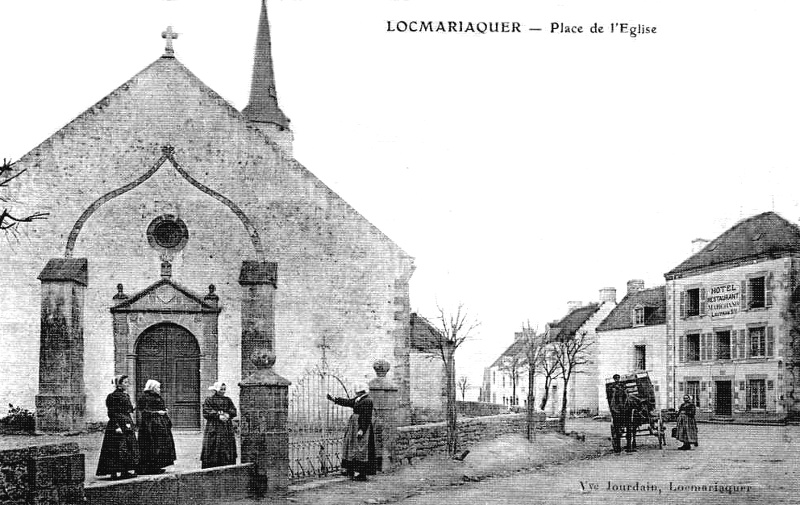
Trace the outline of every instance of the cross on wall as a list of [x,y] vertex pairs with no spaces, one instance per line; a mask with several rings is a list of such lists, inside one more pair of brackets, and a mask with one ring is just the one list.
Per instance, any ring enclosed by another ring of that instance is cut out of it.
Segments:
[[168,26],[166,30],[161,34],[162,38],[166,39],[165,56],[174,56],[174,51],[172,43],[173,40],[178,38],[179,34],[173,31],[172,26]]

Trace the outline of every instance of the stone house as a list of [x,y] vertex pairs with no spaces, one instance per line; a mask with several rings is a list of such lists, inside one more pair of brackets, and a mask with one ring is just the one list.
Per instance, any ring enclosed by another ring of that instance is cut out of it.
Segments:
[[665,285],[645,289],[643,280],[632,280],[627,283],[627,294],[597,327],[597,349],[599,414],[610,415],[604,384],[615,374],[623,375],[635,371],[646,371],[653,383],[659,408],[665,408],[667,399],[666,360],[667,349],[666,342],[666,302]]
[[[527,407],[528,383],[528,371],[523,348],[522,333],[516,333],[514,342],[484,371],[484,398],[493,403],[500,403],[510,406],[517,405]],[[586,338],[593,342],[597,340],[596,328],[606,317],[616,305],[616,288],[604,288],[600,290],[599,302],[584,305],[580,302],[569,302],[567,315],[546,325],[547,339],[564,338],[568,339],[586,333]],[[587,351],[588,363],[580,368],[580,372],[572,375],[568,388],[568,405],[569,413],[597,414],[598,408],[597,384],[599,380],[596,350],[596,345],[592,344]],[[562,390],[563,384],[560,378],[550,384],[549,398],[543,410],[550,415],[557,415],[561,410]],[[537,374],[534,380],[535,396],[538,409],[544,394],[544,379]],[[516,374],[516,387],[513,378]]]
[[797,411],[797,392],[800,385],[796,372],[798,345],[797,293],[800,264],[800,228],[773,212],[766,212],[741,221],[710,242],[701,250],[665,274],[666,282],[667,394],[667,406],[678,407],[684,395],[689,394],[699,408],[698,415],[707,418],[782,417]]
[[445,418],[446,410],[446,367],[439,351],[438,340],[442,333],[429,321],[416,313],[411,313],[410,322],[411,330],[409,361],[411,382],[410,387],[411,394],[410,399],[412,405],[411,414],[411,422],[418,423],[430,420],[441,420]]
[[171,28],[161,35],[167,40],[164,54],[21,158],[14,169],[26,171],[7,194],[24,207],[50,213],[50,218],[27,226],[27,236],[4,263],[0,293],[5,305],[0,318],[0,400],[37,409],[41,429],[58,431],[81,429],[85,422],[106,420],[105,400],[114,374],[128,374],[138,392],[147,378],[160,379],[176,427],[200,427],[199,405],[213,381],[226,381],[236,403],[239,380],[251,370],[250,351],[267,346],[277,353],[276,372],[293,381],[312,370],[324,369],[350,383],[372,376],[372,363],[381,358],[393,364],[389,376],[400,388],[400,422],[410,417],[410,351],[411,329],[409,283],[414,267],[412,258],[292,157],[290,121],[278,106],[266,5],[262,2],[249,105],[240,112],[207,86],[175,57]]

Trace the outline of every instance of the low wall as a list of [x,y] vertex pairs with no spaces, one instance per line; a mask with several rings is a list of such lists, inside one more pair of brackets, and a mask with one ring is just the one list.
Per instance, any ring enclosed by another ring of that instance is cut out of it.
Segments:
[[18,449],[0,451],[0,504],[4,505],[8,504],[19,505],[30,503],[35,504],[59,504],[70,505],[83,503],[84,491],[83,485],[85,476],[84,463],[84,455],[80,454],[77,443],[65,443],[29,447]]
[[[503,414],[505,415],[466,418],[458,419],[459,445],[460,449],[467,449],[472,444],[510,433],[526,433],[526,414]],[[446,452],[446,422],[437,422],[432,424],[398,427],[395,445],[396,458],[421,457],[436,453]],[[545,421],[545,416],[537,413],[536,420],[537,431],[551,431],[556,429],[558,425],[557,421]]]
[[469,401],[457,401],[456,405],[458,414],[470,417],[493,416],[508,413],[509,411],[508,407],[501,404],[497,404],[485,402]]
[[253,497],[253,477],[255,466],[251,463],[206,469],[142,477],[131,480],[100,482],[87,486],[85,490],[88,505],[148,505],[152,504],[173,505],[194,505],[201,503],[217,502],[222,499],[231,501]]

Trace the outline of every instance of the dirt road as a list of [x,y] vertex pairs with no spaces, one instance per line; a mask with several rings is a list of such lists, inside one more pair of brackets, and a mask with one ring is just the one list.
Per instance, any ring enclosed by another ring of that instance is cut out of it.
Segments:
[[[586,461],[578,461],[533,472],[489,480],[455,489],[435,491],[397,501],[405,505],[437,503],[441,505],[454,504],[488,505],[493,504],[545,504],[564,503],[589,504],[700,503],[704,505],[749,503],[790,504],[800,503],[800,427],[731,426],[700,424],[700,447],[689,452],[678,451],[674,443],[662,453],[652,445],[631,454],[610,455]],[[603,430],[602,424],[584,426],[590,431]]]

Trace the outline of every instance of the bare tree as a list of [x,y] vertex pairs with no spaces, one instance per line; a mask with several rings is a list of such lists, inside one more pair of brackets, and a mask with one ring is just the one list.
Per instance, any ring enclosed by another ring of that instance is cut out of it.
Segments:
[[466,390],[469,385],[469,380],[467,376],[460,376],[457,382],[457,385],[462,395],[462,401],[466,400],[465,399],[465,394]]
[[[6,235],[7,241],[9,236],[17,238],[19,231],[19,225],[23,223],[29,223],[35,220],[48,218],[49,213],[45,212],[37,212],[30,214],[19,215],[13,214],[5,206],[0,213],[0,231]],[[15,164],[9,159],[4,158],[0,170],[0,188],[7,188],[12,181],[24,173],[26,168],[14,174],[11,173]],[[0,195],[0,202],[9,203],[10,199]]]
[[446,379],[446,401],[447,449],[448,455],[454,456],[458,448],[455,365],[454,355],[457,349],[470,337],[472,333],[480,324],[469,316],[463,305],[460,302],[455,313],[446,313],[444,309],[438,306],[439,315],[437,327],[431,329],[432,336],[440,356],[444,363]]
[[518,382],[520,378],[521,372],[524,368],[525,362],[525,357],[524,353],[520,352],[521,353],[503,356],[498,368],[501,372],[509,377],[511,382],[512,390],[510,405],[514,406],[518,404],[516,392]]
[[557,363],[563,384],[562,399],[562,405],[559,423],[559,431],[565,433],[568,398],[567,391],[570,380],[576,374],[582,373],[585,366],[589,361],[589,350],[594,343],[593,339],[589,337],[587,331],[583,331],[574,335],[556,336],[552,341],[553,357]]
[[[529,440],[535,440],[535,376],[543,366],[547,346],[546,333],[538,333],[536,329],[532,327],[529,321],[522,326],[523,351],[528,370],[527,418],[526,427],[526,435]],[[545,386],[549,388],[549,380]]]
[[550,392],[552,381],[560,377],[560,375],[558,363],[554,356],[555,355],[553,344],[547,343],[539,364],[540,374],[544,377],[543,395],[540,401],[540,410],[544,410],[549,399]]

